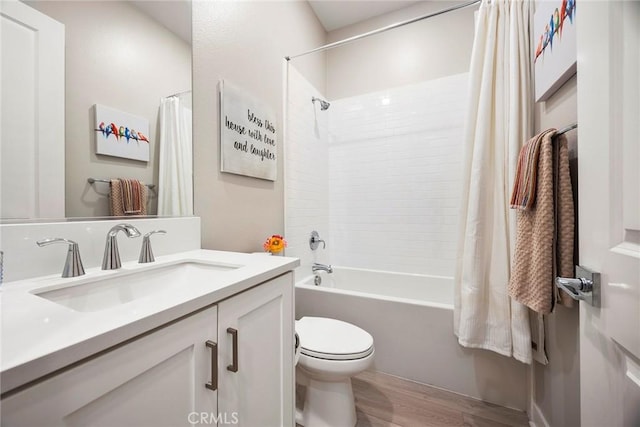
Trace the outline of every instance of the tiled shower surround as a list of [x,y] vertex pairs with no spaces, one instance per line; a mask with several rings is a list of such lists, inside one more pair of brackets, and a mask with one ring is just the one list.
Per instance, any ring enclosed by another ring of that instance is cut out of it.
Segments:
[[466,111],[467,73],[460,74],[420,83],[332,101],[329,110],[321,112],[319,106],[312,109],[311,96],[321,96],[295,71],[290,74],[289,84],[287,156],[287,202],[286,231],[291,243],[288,255],[302,257],[303,265],[315,260],[306,243],[309,231],[316,228],[327,242],[327,250],[320,254],[321,261],[343,266],[447,276],[454,275],[461,179],[463,123]]

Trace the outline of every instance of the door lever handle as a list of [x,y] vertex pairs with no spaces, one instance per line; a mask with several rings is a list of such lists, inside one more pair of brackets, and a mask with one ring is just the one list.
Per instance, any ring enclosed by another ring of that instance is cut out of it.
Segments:
[[565,291],[569,296],[575,300],[584,300],[584,294],[587,292],[592,292],[593,284],[592,280],[581,278],[572,278],[556,277],[556,286]]
[[556,277],[555,282],[556,286],[566,293],[573,299],[579,301],[584,301],[589,304],[595,306],[599,306],[599,296],[600,274],[589,270],[580,266],[576,266],[576,278]]

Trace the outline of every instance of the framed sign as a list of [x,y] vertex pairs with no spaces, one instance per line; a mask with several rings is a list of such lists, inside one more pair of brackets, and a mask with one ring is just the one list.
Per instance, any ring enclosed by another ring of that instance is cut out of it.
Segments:
[[544,101],[557,91],[561,85],[576,73],[577,50],[576,45],[576,0],[537,0],[534,18],[534,42],[532,46],[535,50],[533,54],[535,78],[535,98],[536,102]]
[[221,171],[273,181],[277,179],[277,144],[276,117],[274,112],[269,106],[237,87],[224,80],[219,83],[220,93],[220,119]]
[[149,122],[147,119],[132,115],[116,109],[97,104],[94,105],[95,121],[94,131],[96,142],[96,153],[99,154],[131,159],[148,162],[150,150],[148,137],[149,133]]

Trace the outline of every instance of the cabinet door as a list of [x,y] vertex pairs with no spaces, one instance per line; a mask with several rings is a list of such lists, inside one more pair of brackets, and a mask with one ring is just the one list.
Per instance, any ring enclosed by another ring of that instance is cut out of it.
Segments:
[[[273,427],[294,425],[294,371],[293,360],[294,346],[293,342],[294,328],[293,305],[293,273],[288,273],[277,278],[232,297],[219,303],[219,315],[218,322],[220,390],[218,399],[220,415],[230,420],[237,419],[238,425],[248,427]],[[234,357],[234,329],[237,333],[236,366],[232,368]]]
[[1,404],[2,426],[110,426],[155,426],[184,426],[202,424],[204,416],[210,426],[217,412],[217,392],[204,387],[211,378],[212,350],[205,345],[207,340],[216,341],[217,327],[217,308],[213,306],[110,351],[2,400]]

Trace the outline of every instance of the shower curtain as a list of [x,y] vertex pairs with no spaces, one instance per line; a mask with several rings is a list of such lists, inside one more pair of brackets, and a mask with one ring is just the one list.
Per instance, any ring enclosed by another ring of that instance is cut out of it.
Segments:
[[162,99],[160,109],[159,175],[158,196],[158,215],[181,216],[188,216],[193,215],[192,138],[192,126],[191,93],[187,93]]
[[511,252],[515,247],[516,225],[515,216],[509,208],[509,196],[521,144],[532,135],[532,90],[530,56],[529,27],[532,3],[528,0],[483,0],[478,11],[470,72],[470,95],[465,128],[463,192],[460,221],[454,300],[454,331],[461,346],[488,349],[506,356],[511,356],[524,363],[531,363],[532,355],[529,322],[527,308],[508,297]]

